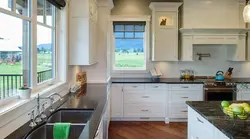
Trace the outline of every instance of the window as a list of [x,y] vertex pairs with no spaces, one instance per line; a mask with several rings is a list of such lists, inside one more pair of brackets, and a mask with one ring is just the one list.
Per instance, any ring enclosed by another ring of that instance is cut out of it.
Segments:
[[113,26],[115,42],[114,51],[115,51],[114,56],[113,70],[118,70],[120,69],[123,70],[125,69],[130,70],[145,70],[146,68],[146,63],[145,42],[145,28],[146,22],[135,22],[115,21],[117,22],[113,22]]
[[30,61],[29,57],[30,49],[30,22],[4,14],[0,13],[0,20],[3,21],[7,21],[5,22],[0,22],[0,78],[0,99],[2,99],[13,96],[17,93],[17,88],[18,88],[25,83],[29,85],[30,83],[30,74],[29,76],[30,70]]
[[[37,9],[39,14],[40,13],[42,14],[40,16],[38,13],[37,18],[39,23],[37,26],[37,83],[41,83],[50,79],[54,79],[55,67],[54,61],[55,55],[54,51],[55,47],[55,29],[54,24],[55,26],[54,18],[55,20],[54,6],[53,6],[45,0],[43,0],[43,5],[41,5],[41,7]],[[40,9],[42,12],[39,12]],[[45,13],[44,15],[44,11],[46,11]],[[42,1],[37,1],[40,2]]]
[[[32,88],[37,87],[48,80],[54,79],[56,78],[55,71],[56,67],[55,66],[55,31],[55,7],[49,3],[45,0],[35,0],[35,3],[32,2],[32,0],[0,0],[0,9],[4,12],[0,12],[0,71],[0,100],[6,99],[6,98],[14,96],[18,93],[17,90],[24,84],[26,84]],[[37,4],[36,15],[32,16],[31,13],[35,13],[31,11],[32,3],[35,4]],[[36,49],[32,47],[36,41],[37,47]],[[38,57],[36,58],[32,57],[33,55]],[[30,65],[37,65],[35,67]],[[33,22],[37,20],[39,22]]]

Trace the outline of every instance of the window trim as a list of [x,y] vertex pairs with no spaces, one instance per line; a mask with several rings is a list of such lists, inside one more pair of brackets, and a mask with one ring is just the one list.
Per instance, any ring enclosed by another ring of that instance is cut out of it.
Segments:
[[[110,66],[111,70],[111,74],[114,73],[147,73],[149,68],[149,56],[150,48],[149,50],[150,40],[150,26],[151,16],[149,15],[137,15],[133,16],[127,15],[112,15],[110,18],[110,26],[111,32],[110,30],[111,42],[111,62]],[[115,59],[115,55],[114,51],[115,47],[115,40],[113,26],[113,22],[115,21],[144,21],[146,22],[144,36],[144,46],[145,54],[144,52],[145,58],[145,68],[137,68],[139,69],[133,68],[114,68]]]

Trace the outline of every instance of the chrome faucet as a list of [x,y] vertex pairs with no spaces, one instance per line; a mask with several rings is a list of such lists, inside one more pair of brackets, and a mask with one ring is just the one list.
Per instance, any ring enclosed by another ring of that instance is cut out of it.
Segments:
[[37,100],[37,115],[35,119],[35,122],[38,123],[42,122],[42,119],[45,119],[47,117],[45,113],[44,114],[45,106],[46,103],[45,102],[42,106],[42,110],[40,113],[40,99],[49,99],[50,101],[50,107],[49,111],[52,112],[55,110],[52,106],[52,105],[54,101],[54,96],[59,96],[61,101],[63,98],[60,94],[56,93],[53,94],[48,97],[44,97],[44,98],[39,96],[39,95],[38,93]]
[[59,96],[60,97],[60,101],[64,99],[63,98],[60,94],[56,93],[53,94],[48,97],[50,100],[50,109],[49,110],[51,113],[55,110],[52,106],[52,105],[54,101],[54,96]]
[[40,97],[38,93],[37,102],[37,115],[35,119],[35,122],[38,123],[42,122],[42,120],[40,114]]

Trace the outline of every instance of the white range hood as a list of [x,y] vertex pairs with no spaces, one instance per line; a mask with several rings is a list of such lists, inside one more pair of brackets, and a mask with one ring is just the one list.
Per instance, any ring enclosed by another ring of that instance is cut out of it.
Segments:
[[208,46],[217,45],[223,45],[228,46],[228,60],[237,61],[244,61],[245,59],[246,43],[246,34],[250,29],[242,28],[182,28],[180,29],[181,37],[181,41],[182,39],[181,45],[182,49],[181,60],[186,61],[193,61],[193,45],[204,45]]
[[181,28],[180,31],[183,40],[184,39],[191,39],[193,44],[229,44],[242,45],[246,45],[242,43],[246,41],[246,34],[250,29],[242,28]]

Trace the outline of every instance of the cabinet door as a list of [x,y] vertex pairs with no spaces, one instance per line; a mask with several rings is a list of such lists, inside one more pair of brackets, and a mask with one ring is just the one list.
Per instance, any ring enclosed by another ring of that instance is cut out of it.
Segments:
[[[153,50],[154,48],[153,60],[156,61],[178,61],[178,31],[176,23],[177,23],[176,20],[177,15],[173,12],[174,13],[168,12],[157,12],[156,11],[154,20],[155,19],[154,24],[155,22],[154,29],[154,45]],[[162,25],[162,24],[166,24],[167,25]]]
[[104,137],[103,132],[104,132],[103,129],[103,118],[102,118],[99,125],[98,129],[94,138],[95,139],[103,139],[104,138],[103,135]]
[[123,93],[122,88],[123,90],[123,85],[121,84],[112,84],[111,89],[111,116],[112,118],[119,117],[123,117]]
[[97,40],[96,42],[97,35],[96,37],[97,33],[96,34],[97,28],[96,30],[97,26],[96,22],[92,21],[89,21],[90,23],[89,22],[90,26],[90,34],[89,32],[90,36],[89,34],[90,38],[89,37],[90,41],[89,54],[89,59],[90,63],[94,63],[96,60],[96,54]]

